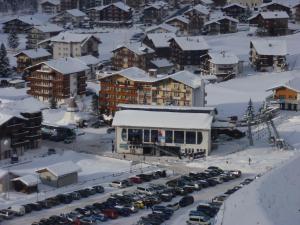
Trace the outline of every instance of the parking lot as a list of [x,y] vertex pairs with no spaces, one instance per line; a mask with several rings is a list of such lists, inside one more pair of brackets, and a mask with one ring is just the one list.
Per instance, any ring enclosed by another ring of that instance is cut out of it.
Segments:
[[[20,217],[16,216],[12,219],[6,218],[0,223],[5,225],[16,224],[55,225],[59,224],[72,225],[83,224],[81,225],[103,223],[112,225],[125,224],[133,225],[186,224],[187,220],[203,219],[211,222],[225,199],[230,195],[252,181],[250,178],[255,176],[251,174],[243,174],[237,170],[228,171],[215,167],[208,167],[208,169],[198,172],[192,172],[188,174],[176,175],[172,173],[167,173],[163,169],[136,175],[126,179],[104,184],[105,193],[101,185],[86,189],[83,189],[73,192],[80,195],[79,199],[69,194],[58,195],[38,203],[42,205],[38,211],[34,207],[32,211]],[[207,202],[213,209],[213,215],[203,216],[205,212],[199,212],[197,207],[200,202]],[[35,203],[28,204],[33,207]],[[56,205],[51,202],[56,200]],[[220,195],[226,193],[225,197]],[[94,193],[90,193],[92,189]]]

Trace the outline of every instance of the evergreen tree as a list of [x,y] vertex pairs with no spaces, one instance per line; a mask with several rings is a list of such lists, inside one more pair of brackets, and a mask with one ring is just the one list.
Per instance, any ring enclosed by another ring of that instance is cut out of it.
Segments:
[[16,49],[19,45],[19,39],[16,32],[13,31],[9,34],[8,39],[8,46],[13,49]]
[[254,117],[254,109],[253,104],[251,98],[248,103],[248,106],[246,112],[246,118],[250,120],[251,121],[253,121]]
[[94,96],[93,94],[91,105],[92,103],[91,107],[92,111],[95,115],[99,115],[99,99],[97,94],[95,94]]
[[49,99],[49,103],[50,109],[57,109],[57,103],[54,97],[52,97]]
[[11,71],[8,56],[7,58],[7,54],[6,49],[4,44],[2,42],[0,49],[0,77],[7,77],[11,75]]

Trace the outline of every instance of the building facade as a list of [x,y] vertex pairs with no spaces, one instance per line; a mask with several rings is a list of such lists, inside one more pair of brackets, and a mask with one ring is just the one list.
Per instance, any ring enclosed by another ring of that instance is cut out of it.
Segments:
[[116,129],[116,152],[123,154],[156,155],[157,156],[165,155],[178,156],[188,155],[193,157],[197,154],[201,154],[203,156],[207,156],[211,150],[211,125],[213,118],[211,115],[202,113],[180,112],[150,111],[136,110],[121,110],[116,113],[113,121],[113,125]]
[[256,39],[258,40],[252,40],[250,43],[250,55],[249,59],[252,66],[253,67],[258,71],[283,71],[287,70],[288,65],[287,64],[286,58],[287,54],[287,49],[286,42],[282,40],[262,40]]
[[24,70],[28,67],[35,65],[41,62],[49,60],[52,56],[49,52],[44,49],[40,48],[35,49],[25,50],[15,55],[15,56],[17,59],[17,72],[20,73],[24,72]]
[[29,49],[37,48],[38,47],[38,43],[45,40],[57,35],[62,31],[65,29],[53,24],[46,24],[48,25],[44,25],[36,26],[32,27],[27,30],[27,35],[26,48]]
[[10,114],[0,114],[1,121],[0,128],[1,132],[0,133],[0,160],[10,158],[13,154],[22,155],[26,150],[39,148],[41,141],[41,132],[42,114],[39,110],[39,112],[31,112],[21,113],[20,115],[14,116]]
[[86,71],[90,69],[84,64],[79,62],[79,60],[71,58],[62,58],[60,59],[47,61],[28,68],[29,74],[28,78],[29,84],[29,90],[26,92],[41,101],[48,102],[52,99],[58,104],[66,103],[64,102],[71,97],[80,97],[85,95],[86,91]]
[[130,43],[132,44],[124,45],[120,46],[113,50],[112,65],[115,70],[125,69],[131,67],[137,67],[141,69],[146,70],[149,68],[150,61],[154,58],[154,50],[145,45],[141,43]]
[[61,5],[60,4],[60,0],[46,0],[41,3],[41,7],[42,13],[51,14],[56,14],[60,12]]
[[135,104],[158,105],[194,106],[205,106],[205,88],[204,83],[201,78],[187,71],[181,71],[174,74],[162,76],[157,75],[155,70],[148,73],[138,68],[133,67],[114,73],[116,74],[109,75],[100,79],[100,83],[101,89],[99,93],[99,98],[100,110],[102,113],[113,114],[118,110],[118,104]]

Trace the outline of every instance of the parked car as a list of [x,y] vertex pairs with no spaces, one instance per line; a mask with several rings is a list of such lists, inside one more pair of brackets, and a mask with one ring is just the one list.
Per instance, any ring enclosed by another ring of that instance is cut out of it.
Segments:
[[181,207],[185,207],[194,203],[194,197],[190,195],[186,196],[184,196],[179,202],[179,206]]
[[135,177],[130,177],[129,179],[132,183],[139,184],[143,183],[143,181],[140,177],[134,176]]
[[117,219],[119,215],[116,209],[112,209],[113,208],[109,209],[105,209],[103,210],[103,214],[108,218],[113,219]]
[[0,210],[0,217],[1,217],[8,220],[8,219],[12,219],[15,215],[16,214],[12,211],[8,209],[2,209],[4,210]]
[[56,154],[56,150],[53,148],[49,148],[48,151],[48,155],[51,155]]
[[24,206],[20,205],[14,205],[8,208],[8,209],[12,211],[16,216],[22,216],[26,214],[26,211]]
[[112,187],[119,188],[124,188],[128,186],[122,181],[112,181],[109,185]]
[[66,204],[70,204],[73,200],[71,196],[64,194],[60,194],[56,196],[61,203]]
[[152,195],[156,193],[155,189],[150,187],[140,186],[138,186],[137,189],[138,192],[141,193],[149,195]]
[[93,190],[94,188],[96,192],[99,193],[104,193],[104,189],[103,186],[99,185],[95,185],[97,186],[93,186]]

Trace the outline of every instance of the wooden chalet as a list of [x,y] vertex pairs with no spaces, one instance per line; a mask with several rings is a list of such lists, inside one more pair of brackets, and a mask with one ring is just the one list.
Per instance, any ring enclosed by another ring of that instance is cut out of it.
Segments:
[[287,49],[286,42],[282,40],[273,40],[259,39],[255,39],[257,40],[252,40],[250,43],[250,59],[249,57],[250,62],[255,69],[255,70],[264,72],[265,71],[285,71],[287,68],[287,63],[286,59],[287,53]]
[[178,16],[168,19],[165,23],[178,28],[178,33],[182,35],[188,35],[189,31],[189,23],[190,23],[189,19],[184,16],[180,15],[182,16]]
[[116,2],[118,3],[114,3],[107,5],[95,7],[87,10],[87,13],[92,23],[97,26],[117,26],[115,27],[124,26],[130,26],[132,23],[132,9],[127,5],[122,2]]
[[14,56],[17,58],[17,72],[20,73],[24,72],[24,70],[28,67],[35,65],[41,62],[49,60],[52,56],[49,52],[44,49],[40,48],[36,48],[36,49],[25,50],[20,52]]
[[188,31],[190,35],[199,35],[201,32],[204,25],[209,19],[209,13],[210,13],[208,8],[200,4],[198,4],[183,14],[189,19],[189,26]]
[[41,138],[41,132],[42,114],[39,110],[38,112],[27,112],[21,113],[17,115],[13,115],[13,113],[5,114],[0,112],[0,160],[10,158],[13,154],[22,155],[26,150],[31,149],[35,149],[40,146]]
[[300,20],[300,3],[298,4],[297,4],[293,7],[294,11],[294,17],[295,19],[299,24]]
[[87,22],[88,24],[89,20],[86,13],[83,12],[78,9],[71,9],[69,10],[63,11],[50,19],[50,22],[54,23],[60,26],[71,26],[76,28],[83,27]]
[[156,24],[162,22],[167,13],[166,10],[167,3],[166,3],[162,1],[157,1],[146,6],[143,11],[143,22],[146,23],[152,23]]
[[61,7],[60,0],[46,0],[41,3],[41,7],[42,13],[51,14],[56,14],[60,12]]
[[209,47],[205,40],[200,36],[191,36],[187,37],[176,37],[171,39],[170,41],[171,57],[171,61],[175,63],[177,67],[181,70],[185,68],[184,67],[189,65],[200,66],[202,61],[203,63],[208,55],[208,53]]
[[61,11],[64,11],[72,9],[78,9],[79,7],[79,1],[81,0],[60,0],[61,6]]
[[246,13],[246,7],[240,4],[236,3],[233,3],[229,4],[223,7],[222,10],[227,16],[232,17],[236,19],[238,19]]
[[253,25],[258,27],[257,33],[260,35],[271,36],[286,35],[288,32],[288,25],[289,15],[284,11],[276,11],[272,12],[270,11],[268,12],[261,12],[258,14],[253,16],[248,19],[250,25],[254,26]]
[[115,50],[114,48],[113,52],[112,63],[113,69],[118,70],[127,68],[132,67],[136,67],[145,70],[149,69],[149,65],[150,61],[154,58],[154,50],[147,46],[141,43],[132,43],[130,44],[118,46]]
[[4,33],[10,33],[15,32],[19,34],[20,33],[24,33],[30,28],[37,25],[42,25],[42,22],[34,17],[30,16],[20,16],[20,17],[9,19],[4,22],[3,21],[3,25],[2,29]]
[[285,11],[290,17],[291,15],[291,8],[287,5],[282,3],[276,2],[268,2],[270,3],[265,3],[260,6],[261,10],[264,11]]
[[209,21],[208,22],[204,24],[204,30],[209,34],[216,34],[220,33],[222,34],[229,33],[233,33],[237,32],[237,28],[238,20],[228,16],[222,16],[222,17]]
[[169,42],[171,39],[176,37],[177,36],[173,33],[151,33],[147,34],[143,41],[143,43],[153,49],[154,49],[156,57],[165,58],[169,59],[171,57],[171,53],[170,42]]
[[29,49],[37,48],[38,47],[38,43],[45,40],[57,35],[62,31],[64,30],[64,29],[54,24],[47,24],[45,25],[33,26],[27,30],[27,35],[26,48]]

